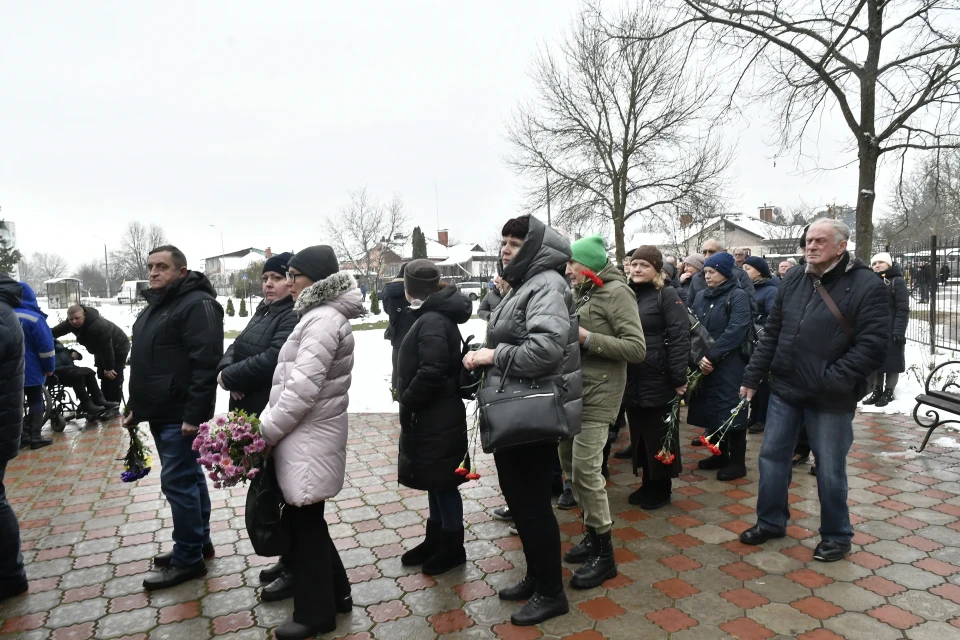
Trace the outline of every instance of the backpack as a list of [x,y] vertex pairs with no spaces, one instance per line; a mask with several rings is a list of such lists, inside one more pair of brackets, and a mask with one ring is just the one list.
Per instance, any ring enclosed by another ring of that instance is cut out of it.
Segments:
[[[759,324],[754,321],[748,324],[747,332],[743,342],[740,346],[739,350],[741,358],[744,362],[749,362],[763,332],[763,326]],[[733,293],[732,289],[726,298],[725,305],[726,314],[729,322],[731,315],[731,298]]]

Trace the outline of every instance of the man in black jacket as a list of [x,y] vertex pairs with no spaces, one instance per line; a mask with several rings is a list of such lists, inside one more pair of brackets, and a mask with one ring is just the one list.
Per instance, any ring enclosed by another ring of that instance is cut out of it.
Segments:
[[479,318],[485,321],[489,321],[491,314],[499,305],[503,297],[502,289],[503,281],[498,274],[494,279],[483,298],[478,307],[477,314]]
[[394,396],[394,400],[399,400],[396,396],[397,384],[397,369],[399,350],[404,338],[416,320],[410,312],[410,304],[405,295],[404,284],[405,264],[401,264],[397,277],[385,285],[379,296],[380,301],[388,316],[389,323],[383,338],[390,340],[392,348],[392,362],[391,391]]
[[[757,313],[757,305],[754,287],[751,279],[740,266],[734,266],[732,277],[740,283],[741,288],[747,292],[750,300],[752,313],[755,317]],[[692,276],[688,290],[686,302],[687,307],[692,309],[697,295],[707,288],[704,272],[701,270]],[[717,253],[727,251],[716,238],[709,238],[701,245],[701,252],[705,259]]]
[[847,503],[846,457],[853,441],[852,423],[858,402],[865,394],[867,377],[883,363],[888,343],[890,321],[884,283],[860,260],[851,258],[846,249],[850,231],[841,221],[826,219],[814,223],[807,229],[805,252],[806,266],[789,271],[780,288],[759,343],[745,372],[741,395],[751,400],[761,381],[769,376],[771,391],[764,438],[759,457],[760,482],[757,506],[758,524],[740,534],[745,544],[760,544],[771,538],[784,537],[789,517],[788,489],[792,475],[791,459],[801,426],[805,425],[811,447],[816,456],[821,514],[821,540],[814,553],[815,560],[828,562],[842,559],[850,551],[852,532]]
[[223,354],[223,310],[210,283],[202,273],[188,270],[185,256],[176,247],[165,245],[151,251],[147,264],[150,289],[143,293],[148,305],[134,323],[128,410],[124,423],[128,428],[148,421],[161,462],[161,487],[170,504],[174,526],[172,552],[156,556],[154,564],[162,569],[144,580],[144,587],[149,590],[170,587],[208,573],[203,559],[214,556],[209,534],[210,503],[205,476],[191,446],[201,424],[213,416],[215,407],[217,366]]
[[0,602],[28,591],[28,585],[23,560],[18,520],[6,497],[4,479],[7,462],[18,455],[23,418],[24,389],[24,337],[19,320],[12,310],[22,303],[22,287],[5,274],[0,273]]
[[93,404],[105,407],[108,411],[104,418],[113,417],[120,402],[127,356],[130,349],[130,341],[122,329],[102,316],[97,309],[80,305],[74,305],[68,309],[67,320],[55,326],[52,330],[54,338],[59,338],[71,332],[75,335],[78,343],[86,348],[94,357],[94,364],[103,387],[102,394],[100,388],[91,389]]

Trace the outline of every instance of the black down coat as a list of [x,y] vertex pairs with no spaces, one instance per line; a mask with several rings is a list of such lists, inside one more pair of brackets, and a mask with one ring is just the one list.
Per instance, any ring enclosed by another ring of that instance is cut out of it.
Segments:
[[400,403],[401,433],[399,447],[398,481],[405,486],[421,490],[440,490],[454,488],[466,480],[455,472],[467,453],[466,407],[460,397],[459,378],[461,367],[461,335],[457,325],[466,322],[472,315],[472,303],[454,286],[448,286],[427,297],[419,309],[411,309],[415,322],[403,340],[399,353],[397,390]]
[[126,365],[126,360],[130,350],[130,341],[122,329],[115,324],[102,317],[97,309],[90,307],[82,306],[85,317],[83,325],[76,329],[70,325],[68,321],[64,321],[52,328],[53,338],[59,338],[71,332],[75,335],[77,342],[86,348],[94,357],[94,363],[97,368],[107,371],[118,371]]
[[299,317],[293,310],[294,302],[291,295],[271,303],[261,302],[248,324],[226,351],[217,368],[224,386],[230,391],[239,391],[245,394],[243,399],[235,400],[231,397],[229,405],[230,410],[239,409],[250,415],[259,415],[268,404],[272,383],[273,375],[277,365],[280,350],[299,321]]
[[863,262],[844,253],[838,263],[820,278],[820,283],[829,294],[852,329],[855,338],[851,344],[838,322],[814,288],[815,276],[800,268],[790,269],[782,283],[760,340],[743,377],[743,386],[756,390],[761,380],[770,374],[771,392],[793,405],[800,405],[821,411],[852,412],[865,394],[867,377],[883,364],[890,339],[890,318],[887,287]]
[[405,336],[414,323],[415,319],[410,312],[410,304],[405,295],[403,280],[395,280],[385,285],[379,296],[382,307],[387,313],[390,326],[393,330],[393,336],[390,343],[393,348],[399,348]]
[[210,419],[214,414],[217,386],[217,366],[223,355],[223,310],[208,279],[200,272],[188,271],[187,275],[162,290],[148,290],[143,293],[148,305],[134,322],[128,407],[136,421],[169,424],[185,422],[196,426]]
[[12,309],[21,305],[22,299],[22,290],[21,285],[5,274],[0,273],[0,461],[5,461],[15,458],[18,454],[23,418],[24,392],[24,337],[20,322]]
[[676,395],[675,389],[686,383],[687,360],[690,349],[690,327],[688,313],[675,288],[667,284],[658,291],[652,283],[635,284],[631,282],[630,286],[637,296],[638,309],[646,343],[646,358],[642,364],[627,364],[627,381],[624,399],[628,407],[659,407],[670,403]]
[[[708,434],[719,428],[730,416],[732,411],[740,401],[739,393],[745,365],[739,350],[746,337],[748,327],[753,321],[748,294],[741,289],[736,279],[732,278],[715,288],[708,288],[697,295],[693,310],[716,343],[706,357],[714,366],[712,373],[703,377],[699,387],[691,396],[688,417],[689,424],[706,428]],[[748,412],[743,410],[737,418],[731,429],[746,429]],[[728,297],[730,302],[728,315],[727,306]]]
[[879,274],[887,289],[887,298],[889,306],[890,326],[890,340],[885,360],[878,372],[882,373],[901,373],[906,370],[905,361],[905,337],[909,321],[909,292],[900,269],[895,265],[884,273]]

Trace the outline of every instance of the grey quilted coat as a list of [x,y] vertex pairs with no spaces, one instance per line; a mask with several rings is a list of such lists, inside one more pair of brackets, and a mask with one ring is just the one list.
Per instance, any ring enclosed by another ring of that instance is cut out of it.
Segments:
[[522,246],[512,262],[503,269],[502,277],[512,288],[489,317],[486,346],[495,350],[494,364],[486,373],[486,385],[498,385],[503,372],[512,356],[513,362],[509,374],[511,378],[537,378],[561,376],[567,421],[572,431],[579,431],[582,413],[582,386],[578,323],[572,292],[562,272],[571,255],[569,241],[531,215],[527,235]]

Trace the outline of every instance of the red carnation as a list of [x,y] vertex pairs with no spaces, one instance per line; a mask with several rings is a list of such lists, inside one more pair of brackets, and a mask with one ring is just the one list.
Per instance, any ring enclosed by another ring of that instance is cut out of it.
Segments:
[[589,279],[597,286],[602,288],[604,285],[603,281],[598,277],[596,273],[589,269],[583,269],[583,275]]
[[480,475],[477,473],[469,473],[465,476],[467,480],[476,480],[480,478]]

